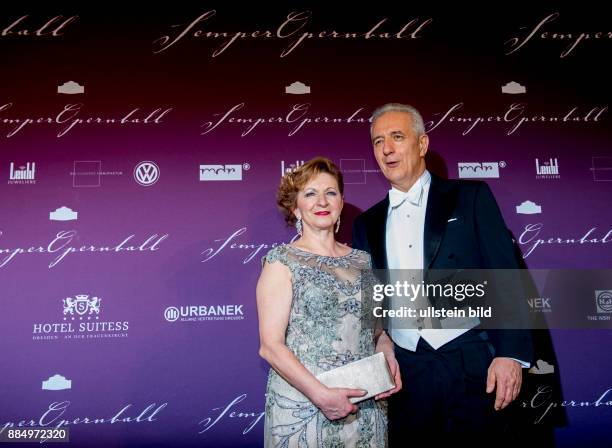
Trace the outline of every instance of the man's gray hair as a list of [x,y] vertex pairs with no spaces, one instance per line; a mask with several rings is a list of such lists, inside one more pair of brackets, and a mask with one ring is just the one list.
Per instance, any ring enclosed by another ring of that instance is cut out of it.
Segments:
[[412,128],[418,138],[419,137],[425,134],[425,128],[423,118],[417,109],[410,105],[398,103],[388,103],[379,107],[373,112],[370,130],[370,134],[372,134],[373,127],[375,120],[379,118],[382,115],[389,112],[401,112],[410,114],[411,118]]

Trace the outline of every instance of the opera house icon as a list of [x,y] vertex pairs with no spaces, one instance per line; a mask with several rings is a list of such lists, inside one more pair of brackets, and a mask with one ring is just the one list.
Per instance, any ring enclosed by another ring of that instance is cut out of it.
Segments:
[[290,94],[307,94],[311,93],[311,91],[310,87],[303,83],[299,81],[296,81],[291,84],[290,85],[285,87],[285,93]]
[[84,86],[81,85],[76,82],[72,81],[69,81],[57,87],[57,93],[62,94],[83,94],[84,92]]

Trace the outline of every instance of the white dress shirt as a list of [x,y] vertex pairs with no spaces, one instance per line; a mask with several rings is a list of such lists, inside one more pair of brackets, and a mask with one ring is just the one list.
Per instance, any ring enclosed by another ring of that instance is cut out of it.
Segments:
[[[394,188],[389,191],[390,204],[389,204],[386,228],[386,246],[388,269],[392,270],[397,269],[424,270],[424,231],[426,208],[431,180],[431,174],[426,170],[406,194]],[[415,351],[420,337],[424,338],[433,348],[437,349],[470,329],[435,329],[429,328],[417,329],[405,328],[405,321],[400,329],[399,321],[392,318],[390,322],[390,336],[396,344],[408,350]]]
[[[393,188],[389,191],[389,204],[386,228],[386,246],[388,269],[392,270],[397,269],[424,270],[424,230],[427,201],[431,182],[431,174],[426,170],[414,184],[407,193]],[[415,351],[420,337],[421,337],[435,349],[440,347],[468,331],[469,329],[406,328],[405,321],[402,325],[398,325],[398,320],[390,318],[390,336],[396,344],[408,350]],[[524,368],[530,368],[530,363],[514,358],[509,358],[516,360]]]

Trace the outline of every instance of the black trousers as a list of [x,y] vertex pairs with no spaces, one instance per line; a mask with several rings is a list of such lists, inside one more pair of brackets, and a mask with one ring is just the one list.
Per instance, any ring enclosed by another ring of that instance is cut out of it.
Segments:
[[389,398],[389,446],[393,448],[407,446],[414,442],[430,441],[436,445],[444,441],[451,442],[455,446],[464,441],[472,446],[483,444],[491,444],[493,440],[481,437],[485,435],[499,435],[505,431],[504,411],[494,411],[495,392],[486,394],[486,382],[488,368],[493,358],[493,350],[483,331],[471,330],[452,341],[435,350],[421,337],[415,353],[395,345],[396,358],[400,366],[403,386],[401,391]]

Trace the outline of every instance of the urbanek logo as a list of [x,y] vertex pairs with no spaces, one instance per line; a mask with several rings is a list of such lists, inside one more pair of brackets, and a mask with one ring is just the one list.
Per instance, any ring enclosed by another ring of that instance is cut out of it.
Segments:
[[124,338],[128,336],[129,322],[117,318],[107,321],[100,320],[102,299],[98,297],[85,294],[80,294],[62,299],[62,320],[57,320],[53,322],[34,323],[32,339],[37,341],[60,340],[93,340],[105,338]]
[[498,162],[458,162],[458,172],[459,178],[500,178],[500,168],[505,168],[507,164],[503,161]]
[[283,160],[281,162],[281,177],[282,177],[286,174],[292,172],[301,166],[305,164],[304,160],[297,160],[288,164]]
[[229,164],[221,165],[223,164],[200,165],[199,170],[199,177],[200,181],[241,181],[242,179],[243,170],[246,171],[250,170],[251,166],[247,163],[243,163],[242,165],[238,164]]
[[28,162],[25,166],[21,165],[16,167],[14,162],[11,162],[10,164],[8,184],[36,184],[35,173],[36,167],[34,162]]
[[559,171],[559,167],[557,158],[550,158],[546,161],[540,162],[538,158],[535,159],[536,171],[536,179],[560,179]]
[[598,313],[612,313],[612,290],[596,290],[595,293],[596,307]]
[[134,172],[134,177],[137,183],[143,186],[147,187],[152,185],[156,183],[159,179],[160,174],[160,170],[158,166],[154,162],[150,161],[143,161],[136,165]]
[[214,321],[245,320],[245,315],[243,309],[243,304],[225,304],[221,305],[188,305],[176,307],[174,306],[167,307],[164,312],[164,317],[166,321],[171,322],[181,321],[182,322]]
[[552,312],[551,297],[537,297],[533,298],[527,299],[527,302],[532,312],[543,313],[547,313]]

